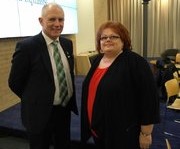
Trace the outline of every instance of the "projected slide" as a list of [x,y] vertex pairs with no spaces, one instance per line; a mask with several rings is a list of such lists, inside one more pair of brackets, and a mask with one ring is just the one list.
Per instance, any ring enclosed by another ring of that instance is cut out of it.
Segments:
[[39,23],[38,19],[41,14],[41,8],[42,8],[44,4],[51,2],[55,2],[61,5],[65,12],[65,23],[63,31],[62,35],[63,34],[75,34],[78,32],[77,11],[76,0],[0,0],[0,29],[0,38],[18,37],[31,36],[37,34],[41,31],[41,26]]

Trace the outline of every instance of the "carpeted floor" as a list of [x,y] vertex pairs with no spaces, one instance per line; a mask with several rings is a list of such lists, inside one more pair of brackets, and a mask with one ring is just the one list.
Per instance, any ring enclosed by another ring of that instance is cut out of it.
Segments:
[[[172,146],[172,149],[180,149],[180,138],[178,138],[170,136],[164,134],[163,131],[164,122],[166,123],[166,127],[165,128],[180,136],[180,124],[175,124],[171,122],[173,118],[177,118],[180,119],[180,113],[175,113],[171,111],[168,111],[167,117],[166,121],[163,121],[164,119],[164,115],[165,105],[162,101],[160,105],[161,112],[161,116],[162,122],[160,124],[156,124],[154,127],[153,136],[153,143],[151,147],[151,149],[166,149],[165,138],[168,138]],[[24,137],[26,136],[24,130],[24,128],[21,123],[20,112],[20,104],[18,104],[2,112],[0,112],[0,142],[1,142],[3,137],[8,137],[5,135],[11,136]],[[73,141],[72,148],[74,149],[78,148],[78,143],[80,140],[80,115],[78,116],[72,115],[71,133],[72,143]],[[76,79],[76,92],[78,105],[79,111],[80,109],[80,104],[81,92],[82,82],[84,78],[83,76],[77,76]],[[0,143],[0,149],[2,148],[2,147]],[[3,148],[4,149],[11,149],[9,148]],[[92,141],[90,141],[90,144],[92,144]],[[90,149],[93,146],[89,146]]]

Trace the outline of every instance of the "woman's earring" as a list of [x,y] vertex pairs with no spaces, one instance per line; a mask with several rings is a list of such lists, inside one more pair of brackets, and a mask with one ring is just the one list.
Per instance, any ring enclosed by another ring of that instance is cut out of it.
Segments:
[[102,49],[101,48],[100,53],[104,53]]

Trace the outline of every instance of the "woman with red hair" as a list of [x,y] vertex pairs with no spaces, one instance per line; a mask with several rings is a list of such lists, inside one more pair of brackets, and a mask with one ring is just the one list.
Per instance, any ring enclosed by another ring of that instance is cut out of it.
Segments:
[[128,30],[121,23],[109,21],[101,25],[97,33],[96,44],[96,48],[99,53],[94,60],[90,69],[83,83],[82,93],[81,118],[81,139],[84,144],[92,135],[97,149],[148,149],[152,143],[152,137],[153,125],[159,122],[159,97],[154,78],[148,63],[143,57],[132,51],[131,41]]

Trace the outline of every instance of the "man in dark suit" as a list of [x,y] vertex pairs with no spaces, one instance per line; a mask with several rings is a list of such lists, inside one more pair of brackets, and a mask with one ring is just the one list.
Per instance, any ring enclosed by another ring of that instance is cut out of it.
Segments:
[[[26,129],[29,139],[30,145],[30,149],[49,149],[51,143],[53,143],[54,149],[70,149],[70,130],[71,110],[76,114],[78,114],[75,96],[74,73],[74,62],[72,41],[60,36],[63,29],[64,23],[64,12],[62,8],[58,4],[54,3],[50,3],[43,6],[41,16],[39,19],[39,21],[42,27],[42,32],[32,37],[27,38],[24,40],[17,43],[14,54],[12,60],[12,65],[9,77],[9,86],[14,93],[21,99],[21,110],[22,122]],[[67,87],[68,93],[68,101],[62,101],[65,99],[60,99],[59,97],[61,93],[59,85],[61,82],[58,81],[57,71],[55,62],[53,58],[53,47],[52,42],[54,41],[58,42],[58,49],[63,63]]]

